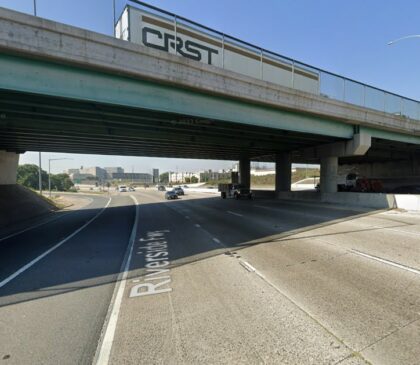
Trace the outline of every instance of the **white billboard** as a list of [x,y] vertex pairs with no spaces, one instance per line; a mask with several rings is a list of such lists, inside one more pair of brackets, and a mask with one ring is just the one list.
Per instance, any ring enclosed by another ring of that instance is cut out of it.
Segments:
[[287,60],[283,60],[273,55],[264,54],[259,50],[248,47],[227,37],[211,33],[180,20],[175,23],[173,18],[128,6],[124,10],[116,25],[116,38],[133,42],[144,46],[178,55],[186,58],[230,70],[238,73],[284,86],[291,87],[307,92],[319,94],[319,75],[316,70],[294,65]]

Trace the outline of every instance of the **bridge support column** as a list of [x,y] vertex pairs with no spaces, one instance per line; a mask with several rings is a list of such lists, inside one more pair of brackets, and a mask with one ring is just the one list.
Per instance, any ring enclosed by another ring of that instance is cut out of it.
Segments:
[[276,193],[279,192],[286,192],[291,190],[291,158],[290,153],[283,153],[279,154],[276,154],[275,167],[276,171],[275,172],[275,189]]
[[0,151],[0,185],[16,184],[17,174],[17,170],[19,158],[19,154],[12,152]]
[[247,157],[242,157],[239,161],[239,180],[240,184],[242,184],[247,187],[250,188],[251,179],[250,166],[250,159]]
[[326,157],[322,158],[321,157],[320,189],[322,193],[333,193],[337,192],[337,179],[338,161],[338,157]]

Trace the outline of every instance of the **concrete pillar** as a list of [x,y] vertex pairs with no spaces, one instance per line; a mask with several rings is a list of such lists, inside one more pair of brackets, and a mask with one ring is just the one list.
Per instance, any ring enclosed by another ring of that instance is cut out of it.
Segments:
[[320,185],[321,193],[332,193],[337,192],[337,179],[338,161],[338,157],[325,157],[321,159],[321,170]]
[[17,173],[17,169],[19,160],[19,154],[12,152],[0,151],[0,185],[16,184]]
[[278,192],[291,191],[291,157],[289,153],[280,153],[276,155],[275,167],[276,171],[275,180],[275,191]]
[[240,184],[242,184],[247,187],[250,188],[251,179],[250,166],[250,160],[248,157],[244,157],[239,160],[239,180]]

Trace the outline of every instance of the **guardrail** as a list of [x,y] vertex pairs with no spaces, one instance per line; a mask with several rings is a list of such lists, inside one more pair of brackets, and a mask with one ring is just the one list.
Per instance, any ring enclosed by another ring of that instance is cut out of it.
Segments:
[[[228,65],[226,61],[229,49],[240,48],[251,54],[253,59],[260,63],[260,70],[251,76],[255,78],[273,82],[273,70],[269,69],[271,64],[281,64],[283,69],[288,69],[288,73],[278,74],[279,83],[292,88],[320,95],[324,97],[375,110],[411,119],[420,120],[420,102],[338,75],[309,65],[254,45],[205,26],[178,15],[137,0],[129,0],[124,4],[143,10],[172,22],[175,32],[175,39],[177,30],[188,28],[207,35],[221,44],[222,62],[217,66],[232,70],[232,66]],[[310,87],[302,80],[305,76],[301,75],[312,75],[317,79],[317,84]]]

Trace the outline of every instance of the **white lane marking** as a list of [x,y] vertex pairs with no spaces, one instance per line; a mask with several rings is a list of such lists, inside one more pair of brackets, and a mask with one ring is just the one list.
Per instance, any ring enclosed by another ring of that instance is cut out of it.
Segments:
[[241,214],[230,211],[227,211],[227,213],[237,216],[242,217],[244,216]]
[[241,260],[239,260],[239,262],[247,271],[252,272],[257,272],[257,271],[252,265],[245,261]]
[[[270,207],[260,206],[262,205],[260,205],[254,204],[253,206],[258,208],[262,208],[265,209]],[[272,209],[274,209],[273,207]]]
[[418,232],[414,232],[408,231],[392,228],[382,227],[378,227],[381,228],[388,230],[393,231],[400,233],[407,234],[411,235],[420,236],[420,233]]
[[191,218],[189,216],[185,216],[185,218],[189,220]]
[[22,273],[28,269],[39,261],[62,245],[86,227],[101,215],[103,212],[109,205],[111,201],[110,197],[107,203],[104,208],[82,226],[75,231],[64,239],[31,261],[27,264],[22,267],[17,271],[2,281],[0,283],[0,288],[7,284]]
[[[139,247],[145,250],[145,266],[147,274],[145,275],[144,282],[131,287],[130,291],[129,298],[134,298],[143,297],[149,295],[154,295],[173,291],[171,287],[161,288],[161,287],[171,283],[170,271],[169,266],[170,265],[169,256],[168,243],[165,234],[171,232],[168,230],[158,230],[160,231],[147,232],[147,238],[140,238],[142,247]],[[153,281],[156,280],[161,280],[155,284],[147,281]],[[165,273],[169,274],[164,276],[158,276]]]
[[215,238],[213,238],[213,241],[219,244],[221,244],[221,241],[219,239]]
[[400,264],[396,263],[392,261],[386,260],[379,257],[370,255],[354,249],[351,249],[351,252],[358,255],[374,260],[375,260],[382,263],[399,268],[403,270],[407,271],[420,275],[420,271],[416,269]]
[[96,365],[104,365],[108,364],[116,328],[118,317],[126,284],[129,267],[137,231],[139,208],[139,204],[136,198],[132,195],[129,195],[135,203],[136,210],[135,219],[133,226],[124,260],[121,267],[120,273],[117,279],[117,284],[114,290],[114,295],[112,296],[116,299],[112,302],[112,307],[109,308],[108,313],[110,313],[104,336],[97,356]]
[[36,228],[41,226],[59,219],[73,212],[69,212],[63,214],[58,217],[53,218],[44,222],[41,222],[35,225],[22,230],[11,234],[7,236],[0,238],[0,242],[16,236],[28,231]]
[[195,227],[200,228],[201,227],[200,224],[195,224]]
[[[48,223],[50,223],[57,220],[62,218],[67,215],[72,213],[75,211],[70,211],[59,216],[48,220],[44,222],[40,222],[40,223],[34,225],[17,232],[11,234],[7,236],[0,238],[0,242],[4,241],[5,240],[16,236],[28,231],[39,227]],[[93,200],[92,198],[88,198],[89,202],[86,206],[92,202]]]

